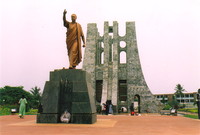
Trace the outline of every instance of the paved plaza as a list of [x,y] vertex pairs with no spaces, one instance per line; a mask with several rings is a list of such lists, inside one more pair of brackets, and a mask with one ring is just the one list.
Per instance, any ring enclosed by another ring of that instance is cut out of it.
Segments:
[[0,135],[200,135],[200,120],[187,118],[180,116],[170,116],[150,115],[144,114],[141,116],[117,115],[111,115],[107,116],[103,115],[98,115],[96,124],[36,124],[36,115],[26,115],[24,119],[17,118],[17,115],[0,116]]

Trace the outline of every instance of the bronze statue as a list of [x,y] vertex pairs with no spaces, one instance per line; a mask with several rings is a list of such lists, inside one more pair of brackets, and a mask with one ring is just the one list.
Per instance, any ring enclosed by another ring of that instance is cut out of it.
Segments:
[[63,21],[64,25],[67,29],[66,38],[66,42],[68,51],[69,61],[69,65],[70,63],[69,69],[75,69],[77,65],[81,62],[82,58],[81,47],[81,37],[83,42],[83,47],[85,47],[85,40],[81,25],[80,24],[76,22],[77,16],[74,14],[71,15],[71,18],[72,22],[67,21],[65,16],[67,12],[68,11],[64,10],[63,15]]

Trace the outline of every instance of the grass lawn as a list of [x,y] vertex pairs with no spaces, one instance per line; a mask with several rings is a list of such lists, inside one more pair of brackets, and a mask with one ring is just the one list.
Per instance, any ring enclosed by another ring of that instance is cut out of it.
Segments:
[[186,114],[188,115],[184,115],[184,117],[193,118],[194,119],[198,119],[198,115],[194,115]]

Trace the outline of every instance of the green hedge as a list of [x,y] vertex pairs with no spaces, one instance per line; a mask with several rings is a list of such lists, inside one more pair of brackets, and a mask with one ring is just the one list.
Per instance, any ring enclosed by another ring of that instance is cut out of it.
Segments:
[[190,112],[194,113],[198,113],[198,109],[196,108],[182,108],[184,109],[179,109],[179,111]]
[[5,115],[10,115],[11,113],[11,112],[10,108],[0,108],[0,116]]
[[[18,113],[18,108],[19,110],[18,106],[14,105],[8,105],[4,106],[0,106],[0,116],[5,115],[10,115],[11,113],[11,109],[17,109],[17,115]],[[38,111],[38,109],[29,109],[30,110],[25,113],[27,115],[36,115]]]
[[26,115],[37,115],[38,111],[38,109],[30,109],[29,112],[26,112]]
[[169,104],[165,104],[164,108],[162,109],[165,110],[170,110],[172,108]]

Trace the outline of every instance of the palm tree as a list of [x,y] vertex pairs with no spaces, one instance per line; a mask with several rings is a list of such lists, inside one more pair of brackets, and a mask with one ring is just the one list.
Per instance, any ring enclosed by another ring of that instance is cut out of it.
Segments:
[[33,104],[34,108],[37,108],[41,99],[41,95],[42,95],[40,91],[41,89],[39,87],[35,86],[34,88],[31,88],[30,92],[33,98]]
[[177,92],[173,93],[177,96],[183,96],[183,92],[186,91],[183,87],[183,86],[180,85],[182,84],[177,84],[175,88],[175,91]]

